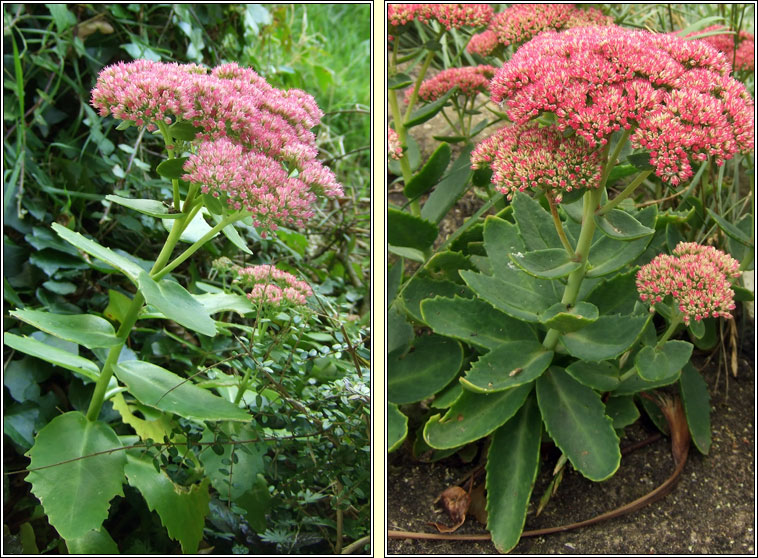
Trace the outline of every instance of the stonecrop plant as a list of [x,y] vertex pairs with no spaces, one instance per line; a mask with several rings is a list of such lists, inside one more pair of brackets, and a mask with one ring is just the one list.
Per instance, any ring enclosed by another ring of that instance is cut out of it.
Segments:
[[[58,237],[100,264],[98,268],[123,275],[133,286],[134,294],[109,307],[119,329],[103,317],[91,314],[66,315],[27,309],[12,310],[11,316],[48,334],[103,356],[102,363],[47,345],[34,337],[5,332],[5,345],[69,370],[95,386],[86,412],[70,411],[58,415],[40,430],[29,453],[28,480],[47,517],[74,554],[116,547],[103,525],[113,497],[124,494],[124,482],[139,491],[150,509],[156,509],[170,537],[180,542],[183,552],[196,553],[203,531],[212,487],[225,499],[258,518],[265,530],[265,513],[271,497],[262,467],[268,441],[277,441],[277,428],[263,427],[255,420],[266,404],[252,379],[270,373],[271,359],[263,363],[251,360],[243,375],[226,375],[217,369],[202,383],[195,376],[207,371],[188,368],[176,361],[169,369],[138,359],[124,349],[139,320],[171,320],[182,328],[205,337],[232,336],[235,326],[212,316],[230,311],[256,319],[255,327],[243,329],[251,348],[260,344],[266,356],[281,343],[266,327],[284,331],[284,324],[305,331],[316,307],[310,284],[272,265],[236,266],[228,262],[224,271],[234,275],[229,291],[193,295],[169,274],[221,232],[242,252],[251,253],[234,223],[255,227],[261,236],[282,226],[303,228],[322,200],[339,198],[343,190],[331,170],[317,159],[318,150],[312,129],[323,116],[312,96],[298,89],[277,90],[251,69],[228,63],[209,70],[201,65],[137,61],[104,67],[92,92],[91,103],[103,118],[110,115],[122,121],[119,127],[143,126],[163,138],[166,157],[155,172],[170,183],[171,199],[132,199],[109,194],[105,199],[147,217],[162,219],[168,233],[164,245],[148,267],[58,223],[51,225]],[[110,401],[130,434],[102,420],[103,402]],[[267,389],[267,402],[281,396]],[[174,254],[181,241],[189,246]]]
[[[400,143],[402,157],[390,150],[389,173],[396,176],[406,200],[388,208],[388,241],[395,260],[388,273],[388,450],[395,451],[409,437],[414,455],[436,460],[457,452],[472,457],[471,445],[486,440],[487,527],[498,551],[508,552],[519,542],[540,463],[540,443],[549,438],[563,454],[548,490],[556,488],[566,462],[590,481],[604,481],[619,469],[622,429],[638,420],[640,408],[660,418],[647,392],[674,385],[681,397],[693,442],[706,455],[711,444],[707,382],[691,361],[694,346],[701,346],[718,320],[732,320],[736,301],[750,298],[738,283],[743,271],[752,269],[751,240],[688,193],[731,161],[736,175],[754,147],[754,101],[745,86],[732,75],[732,59],[706,42],[671,33],[656,33],[612,25],[612,19],[594,8],[587,10],[568,5],[515,5],[491,16],[488,29],[452,30],[431,24],[407,23],[424,8],[395,7],[390,16],[390,145]],[[442,49],[441,61],[468,61],[468,68],[446,68],[437,75],[471,72],[488,55],[514,43],[523,44],[499,67],[486,88],[493,102],[474,114],[481,122],[462,142],[458,157],[449,167],[451,149],[443,142],[423,165],[412,132],[454,102],[456,88],[434,87],[435,95],[413,112],[415,100],[425,100],[423,75]],[[450,209],[471,185],[489,188],[482,206],[446,238],[437,238]],[[714,230],[740,239],[738,246],[716,247]],[[710,234],[700,236],[692,223],[697,206],[701,223],[711,218]],[[401,113],[395,91],[410,85],[409,108]],[[484,139],[469,140],[496,123],[501,126]],[[688,204],[677,207],[662,203],[683,195]],[[673,192],[670,198],[646,200],[653,193]],[[408,429],[420,415],[422,426],[413,434]],[[409,405],[426,401],[420,412]]]

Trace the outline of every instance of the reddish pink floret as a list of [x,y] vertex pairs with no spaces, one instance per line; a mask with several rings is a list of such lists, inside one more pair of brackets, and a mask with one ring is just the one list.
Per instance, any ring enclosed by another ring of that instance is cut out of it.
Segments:
[[498,47],[498,38],[496,33],[490,29],[488,29],[481,33],[475,34],[471,37],[467,46],[467,51],[473,54],[478,54],[482,56],[488,56]]
[[487,4],[388,4],[388,23],[393,26],[399,26],[413,20],[417,20],[423,23],[428,23],[433,20],[437,21],[448,29],[458,28],[467,26],[472,27],[486,26],[493,14],[492,7]]
[[281,306],[286,304],[305,305],[308,297],[313,294],[311,287],[305,282],[297,279],[294,275],[278,269],[272,265],[256,265],[237,269],[237,282],[244,288],[251,288],[250,292],[245,296],[254,303],[261,303],[276,306]]
[[[754,36],[746,31],[742,31],[738,34],[721,25],[713,25],[687,35],[687,37],[695,36],[704,33],[716,31],[723,31],[723,34],[712,35],[698,39],[708,43],[727,56],[727,60],[731,63],[733,62],[734,69],[739,70],[752,70],[754,66],[755,47],[754,42]],[[736,42],[738,44],[735,55],[735,46]]]
[[[468,97],[487,92],[490,81],[497,69],[488,65],[480,65],[460,68],[452,68],[442,71],[433,77],[424,81],[419,88],[418,97],[428,102],[438,99],[454,87],[458,87],[458,94]],[[407,103],[413,90],[409,89],[406,94]]]
[[650,151],[650,162],[661,179],[673,185],[681,184],[693,175],[693,161],[702,161],[711,155],[717,165],[739,152],[747,153],[752,149],[754,134],[753,100],[743,85],[729,76],[730,67],[724,55],[702,41],[688,41],[672,35],[662,35],[610,26],[571,29],[560,33],[547,30],[526,44],[497,72],[490,85],[493,102],[506,102],[508,115],[514,122],[524,123],[544,112],[554,112],[559,131],[571,129],[591,146],[604,145],[612,133],[621,129],[632,130],[630,145]]
[[195,154],[191,155],[183,167],[186,173],[182,178],[189,182],[201,184],[202,191],[222,200],[230,210],[249,212],[256,226],[266,229],[275,230],[279,224],[294,224],[300,228],[313,213],[312,207],[316,198],[314,190],[321,191],[321,187],[304,181],[299,177],[290,177],[279,162],[264,154],[247,150],[225,138],[201,144]]
[[642,301],[651,304],[651,312],[655,310],[654,306],[670,295],[679,311],[684,315],[684,321],[687,325],[693,318],[696,322],[709,317],[732,318],[730,311],[734,309],[734,292],[731,286],[731,279],[739,276],[739,263],[730,256],[710,246],[705,246],[694,243],[679,243],[671,255],[661,254],[639,270],[636,279],[636,284]]
[[516,191],[524,191],[528,188],[546,191],[556,202],[560,202],[564,193],[577,188],[598,188],[600,183],[601,165],[599,152],[589,148],[586,142],[577,137],[565,138],[554,128],[540,128],[533,124],[504,126],[493,135],[477,145],[471,156],[472,168],[476,169],[490,166],[493,171],[492,182],[498,190],[510,199]]
[[390,158],[398,160],[402,157],[403,153],[402,147],[400,143],[398,134],[394,129],[390,128],[388,130],[388,155]]

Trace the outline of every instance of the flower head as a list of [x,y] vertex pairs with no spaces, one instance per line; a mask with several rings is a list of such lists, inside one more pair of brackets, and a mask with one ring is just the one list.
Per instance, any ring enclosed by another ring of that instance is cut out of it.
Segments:
[[397,160],[401,158],[403,154],[402,147],[400,143],[398,133],[393,129],[388,127],[388,156],[393,159]]
[[435,20],[448,29],[458,28],[466,26],[476,27],[486,25],[492,16],[492,7],[487,4],[388,4],[388,21],[391,26],[399,26],[415,19],[428,24],[431,20]]
[[724,55],[702,41],[688,41],[672,35],[662,35],[610,26],[574,28],[560,33],[545,31],[526,44],[497,72],[490,85],[493,102],[506,102],[509,117],[516,123],[524,123],[544,112],[554,112],[559,131],[571,129],[591,146],[604,145],[612,133],[622,129],[633,130],[630,138],[631,146],[648,150],[657,176],[675,186],[693,175],[691,160],[701,161],[712,155],[718,165],[738,152],[750,152],[754,135],[753,101],[743,85],[728,76],[730,68]]
[[609,25],[613,23],[613,19],[594,8],[580,9],[571,4],[514,4],[492,18],[488,29],[495,34],[499,43],[507,46],[512,44],[517,45],[527,42],[540,33],[547,30],[562,30],[593,25]]
[[490,29],[484,30],[484,32],[472,35],[467,46],[467,52],[474,54],[478,54],[482,56],[489,56],[498,46],[498,38],[496,33]]
[[[198,149],[184,164],[185,175],[181,178],[189,182],[201,184],[201,191],[222,200],[230,210],[248,212],[253,218],[255,225],[264,229],[276,230],[278,224],[294,224],[302,228],[304,220],[312,216],[316,193],[334,193],[334,184],[329,185],[325,188],[321,182],[329,182],[329,177],[321,177],[319,172],[310,172],[308,167],[297,177],[290,176],[280,163],[265,154],[247,150],[226,138],[201,144]],[[322,167],[317,167],[325,172],[332,172]]]
[[679,243],[671,255],[661,254],[639,270],[636,279],[636,284],[642,301],[650,304],[652,313],[655,304],[662,302],[669,294],[684,317],[685,324],[689,324],[690,320],[698,321],[710,317],[732,318],[730,311],[736,307],[733,301],[734,293],[729,279],[739,276],[739,263],[730,256],[710,246],[705,246],[694,243]]
[[280,90],[273,87],[251,69],[241,67],[233,63],[220,66],[209,72],[206,68],[193,64],[162,63],[145,60],[139,60],[129,63],[121,62],[102,69],[92,93],[92,105],[104,116],[111,114],[116,118],[147,126],[152,132],[159,124],[169,124],[179,121],[188,121],[200,129],[196,140],[207,141],[227,137],[244,146],[300,168],[317,155],[314,136],[310,129],[318,123],[322,115],[312,96],[300,90]]
[[[745,31],[740,31],[738,35],[724,26],[718,25],[713,25],[686,35],[689,37],[703,33],[718,31],[723,31],[723,34],[710,35],[699,39],[710,44],[718,50],[726,54],[727,60],[731,63],[734,59],[734,69],[739,70],[752,70],[754,67],[754,56],[755,52],[754,37],[752,34]],[[735,54],[735,45],[739,38],[739,42]]]
[[195,64],[170,64],[141,60],[129,63],[119,63],[102,69],[92,93],[92,103],[103,116],[110,114],[117,118],[154,129],[160,125],[182,121],[190,123],[199,130],[195,137],[196,151],[186,162],[184,179],[201,185],[203,192],[223,199],[231,210],[245,211],[252,215],[256,225],[274,230],[280,224],[303,225],[303,220],[311,215],[316,195],[337,196],[343,192],[333,173],[315,158],[318,152],[311,128],[317,124],[323,115],[311,95],[296,89],[285,91],[274,88],[253,70],[233,63],[219,66],[210,71]]
[[292,274],[278,269],[272,265],[256,265],[248,267],[236,269],[237,275],[236,282],[244,289],[252,289],[245,296],[254,303],[261,303],[276,306],[282,306],[287,304],[300,305],[306,305],[306,299],[313,294],[311,288],[306,282],[299,280]]
[[600,152],[589,148],[586,142],[577,137],[564,138],[555,128],[540,128],[533,124],[505,126],[476,146],[471,156],[472,168],[491,166],[493,172],[492,181],[501,192],[511,199],[515,191],[523,191],[529,188],[544,190],[557,202],[561,201],[564,192],[569,192],[576,188],[599,188],[601,169]]
[[[428,102],[433,101],[441,97],[452,88],[458,86],[459,94],[468,97],[475,96],[479,93],[484,93],[488,91],[489,82],[496,71],[495,67],[487,65],[481,65],[457,68],[452,68],[442,71],[433,77],[424,81],[419,88],[418,97]],[[409,89],[406,98],[406,103],[413,90]]]

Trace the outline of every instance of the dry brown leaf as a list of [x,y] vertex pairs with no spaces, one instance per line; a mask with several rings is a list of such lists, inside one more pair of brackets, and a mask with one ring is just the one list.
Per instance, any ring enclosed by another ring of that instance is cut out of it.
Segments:
[[437,498],[434,503],[440,502],[453,522],[453,526],[449,526],[436,522],[430,524],[434,526],[442,533],[451,533],[458,529],[464,522],[471,502],[471,497],[464,489],[458,486],[453,486],[444,490]]

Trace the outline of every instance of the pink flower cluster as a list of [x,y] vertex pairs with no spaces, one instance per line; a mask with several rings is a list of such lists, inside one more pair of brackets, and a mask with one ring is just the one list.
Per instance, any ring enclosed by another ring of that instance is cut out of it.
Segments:
[[[497,70],[494,66],[480,65],[457,68],[451,68],[442,71],[433,77],[424,81],[419,88],[418,97],[428,102],[433,101],[441,97],[453,87],[459,87],[458,94],[468,97],[475,96],[479,93],[486,93],[491,79]],[[413,90],[409,89],[406,94],[407,103]]]
[[402,157],[403,153],[402,147],[400,143],[398,133],[393,129],[388,127],[388,155],[390,158],[398,160]]
[[594,25],[603,26],[613,24],[613,19],[595,8],[580,9],[571,4],[514,4],[502,12],[493,16],[486,32],[472,36],[467,48],[469,52],[487,56],[500,44],[507,46],[512,44],[517,45],[530,40],[541,32],[547,30],[559,30]]
[[436,20],[447,29],[459,28],[464,26],[475,27],[486,25],[492,16],[493,12],[492,7],[488,4],[388,4],[388,21],[391,26],[399,26],[415,19],[423,23],[428,23],[432,20]]
[[611,133],[623,129],[635,129],[630,137],[631,146],[648,150],[657,175],[670,184],[677,185],[693,175],[691,159],[702,161],[711,155],[718,165],[738,152],[749,152],[753,146],[754,130],[753,101],[744,86],[729,76],[730,66],[724,55],[703,41],[688,41],[672,35],[657,34],[612,26],[575,28],[559,33],[548,30],[521,47],[493,78],[490,87],[493,102],[506,102],[509,117],[515,122],[524,123],[544,112],[555,113],[558,130],[572,129],[592,147],[606,144]]
[[487,56],[495,50],[499,44],[497,34],[490,29],[484,30],[484,32],[472,35],[466,48],[469,53],[476,54],[483,56]]
[[734,33],[724,26],[718,25],[713,25],[687,35],[689,37],[707,32],[723,30],[724,34],[711,35],[700,39],[710,44],[720,51],[726,54],[727,58],[733,65],[735,70],[752,70],[754,66],[755,47],[753,35],[745,31],[741,31],[738,36],[739,41],[735,54],[735,45],[737,38]]
[[330,170],[314,162],[307,163],[297,177],[291,176],[278,161],[264,154],[248,150],[226,138],[212,142],[200,144],[196,152],[185,162],[183,179],[189,182],[201,184],[202,193],[209,193],[225,202],[231,210],[243,210],[251,215],[256,226],[276,230],[278,224],[292,223],[299,227],[303,227],[303,221],[313,215],[312,207],[318,194],[333,196],[339,195],[341,189]]
[[652,313],[656,303],[662,302],[665,297],[670,295],[683,315],[685,324],[689,324],[690,320],[700,321],[705,318],[712,317],[732,318],[730,311],[736,307],[733,301],[734,293],[729,279],[739,276],[739,263],[730,256],[710,246],[682,242],[677,245],[672,255],[661,254],[639,270],[636,279],[636,284],[642,301],[650,303]]
[[602,164],[598,150],[590,149],[585,141],[577,137],[563,138],[561,133],[553,127],[540,128],[531,123],[524,125],[507,125],[477,145],[471,156],[472,168],[476,169],[491,166],[493,171],[492,184],[510,200],[516,191],[523,191],[529,188],[544,190],[557,202],[561,201],[564,192],[569,192],[576,188],[595,188],[599,186]]
[[294,275],[278,269],[272,265],[256,265],[248,267],[236,269],[238,277],[237,282],[244,288],[253,289],[245,296],[254,303],[261,303],[279,306],[289,303],[297,305],[305,305],[307,297],[313,294],[310,286],[305,282],[297,279]]
[[[319,123],[323,115],[311,95],[296,89],[285,91],[274,88],[253,70],[233,63],[219,66],[212,70],[193,64],[162,63],[144,60],[120,63],[102,69],[92,93],[92,104],[102,116],[111,115],[155,131],[157,123],[189,122],[200,130],[194,139],[201,144],[185,165],[185,179],[201,184],[204,192],[225,198],[230,208],[250,210],[259,225],[266,226],[270,222],[302,224],[302,219],[310,215],[309,206],[315,202],[314,193],[332,197],[341,195],[342,189],[332,172],[316,159],[318,152],[311,128]],[[297,171],[297,180],[287,177]]]

